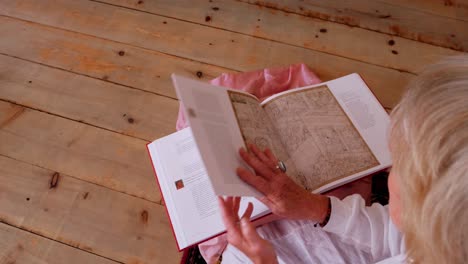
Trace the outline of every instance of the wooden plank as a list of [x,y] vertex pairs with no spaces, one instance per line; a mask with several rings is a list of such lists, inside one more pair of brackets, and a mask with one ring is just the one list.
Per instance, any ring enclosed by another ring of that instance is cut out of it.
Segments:
[[0,223],[0,237],[2,238],[0,241],[0,263],[11,264],[39,264],[43,263],[56,264],[61,264],[65,263],[70,264],[80,264],[84,263],[101,264],[113,264],[120,263],[65,245],[45,238],[2,223]]
[[80,179],[152,201],[159,202],[161,198],[152,167],[146,149],[146,141],[126,136],[41,112],[16,105],[0,101],[0,154],[61,173],[69,174]]
[[174,132],[179,105],[177,100],[91,78],[74,74],[63,70],[56,69],[3,55],[0,56],[0,99],[13,101],[19,104],[87,123],[121,133],[150,141]]
[[[0,17],[0,31],[3,36],[9,36],[2,39],[0,52],[74,72],[100,79],[106,81],[125,85],[174,98],[176,95],[169,74],[176,72],[184,75],[207,80],[214,78],[224,72],[234,72],[231,70],[160,53],[123,44],[65,31],[55,30],[48,27],[42,27],[36,24]],[[6,3],[0,3],[0,10],[6,10]]]
[[0,216],[2,221],[21,228],[64,243],[120,262],[131,263],[176,263],[180,256],[177,250],[169,223],[163,206],[73,178],[65,174],[60,174],[55,185],[51,185],[51,179],[55,172],[37,167],[5,157],[0,156],[0,186],[2,190],[2,206],[0,206]]
[[468,21],[468,0],[413,0],[409,1],[405,0],[381,0],[382,2],[407,8],[414,9],[436,15],[443,16],[459,20]]
[[[368,83],[381,102],[386,107],[392,107],[400,98],[403,88],[414,75],[389,69],[315,51],[267,40],[255,38],[241,34],[217,29],[186,22],[162,17],[123,8],[97,3],[90,4],[86,2],[57,0],[52,9],[46,4],[37,7],[40,12],[35,11],[30,14],[38,22],[85,33],[104,37],[117,41],[152,49],[203,62],[242,71],[290,64],[300,62],[306,62],[324,81],[355,72],[359,72]],[[24,42],[17,42],[3,41],[0,45],[0,52],[6,54],[17,56],[24,56],[32,60],[47,63],[57,57],[62,57],[52,52],[47,52],[47,56],[43,56],[40,48],[27,44],[31,42],[40,43],[42,39],[42,32],[53,29],[4,17],[0,21],[0,34],[6,36],[23,35]],[[25,32],[40,32],[38,41],[30,34]],[[64,43],[56,43],[47,47],[49,51],[55,46],[60,46]],[[71,13],[78,18],[70,18]],[[26,2],[20,1],[19,6]],[[95,19],[102,19],[99,23]]]
[[[436,61],[444,56],[461,54],[457,51],[395,36],[391,36],[359,28],[294,14],[282,12],[272,12],[268,9],[236,1],[226,0],[211,2],[204,0],[180,0],[176,2],[170,0],[144,1],[140,4],[133,0],[100,0],[98,1],[144,11],[159,15],[177,18],[214,27],[272,40],[357,60],[385,67],[416,73],[420,71],[423,67]],[[183,8],[186,6],[193,6],[190,8]],[[205,19],[208,15],[209,20]]]
[[314,0],[303,1],[299,0],[240,0],[247,2],[270,8],[336,22],[398,36],[461,51],[468,51],[468,33],[467,35],[468,22],[466,21],[437,16],[413,9],[403,8],[399,6],[371,0],[358,0],[352,1],[330,0],[326,1]]

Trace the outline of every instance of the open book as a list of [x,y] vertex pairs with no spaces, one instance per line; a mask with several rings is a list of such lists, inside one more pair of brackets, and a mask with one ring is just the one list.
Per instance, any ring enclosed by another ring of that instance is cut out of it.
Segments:
[[254,203],[253,219],[259,219],[271,212],[255,197],[262,195],[237,177],[235,170],[239,165],[249,169],[238,155],[238,149],[252,142],[262,148],[270,148],[277,157],[286,164],[288,174],[296,183],[313,192],[324,192],[389,167],[391,160],[387,145],[387,133],[389,118],[386,112],[358,74],[352,74],[328,82],[283,92],[270,97],[261,102],[253,95],[240,91],[215,86],[180,76],[172,75],[178,96],[185,108],[185,115],[191,127],[149,143],[148,148],[176,238],[179,250],[225,232],[215,195],[244,196],[240,213],[249,201]]

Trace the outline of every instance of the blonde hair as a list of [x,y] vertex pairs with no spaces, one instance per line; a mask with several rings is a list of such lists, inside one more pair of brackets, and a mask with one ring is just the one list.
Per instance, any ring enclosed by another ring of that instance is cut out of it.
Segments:
[[391,115],[392,122],[390,140],[394,160],[393,170],[400,180],[400,193],[402,210],[401,219],[402,230],[405,236],[405,241],[408,258],[417,263],[468,263],[468,227],[468,56],[458,56],[449,58],[426,69],[411,83],[406,93]]

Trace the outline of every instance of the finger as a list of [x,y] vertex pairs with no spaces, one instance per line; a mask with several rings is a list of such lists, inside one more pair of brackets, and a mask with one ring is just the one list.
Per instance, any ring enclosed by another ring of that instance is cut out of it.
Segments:
[[229,199],[232,203],[232,197],[228,197],[225,201],[222,197],[218,197],[218,201],[220,206],[222,219],[225,226],[226,227],[227,235],[228,242],[234,245],[237,245],[238,241],[242,241],[243,240],[239,222],[238,219],[237,213],[235,213],[235,218],[231,209],[233,208],[229,207],[228,209],[228,201]]
[[225,201],[226,207],[229,211],[232,211],[233,197],[229,196],[227,197],[226,197],[224,201]]
[[229,197],[225,197],[225,198],[218,196],[218,200],[221,210],[222,214],[223,212],[228,216],[232,215],[230,214],[232,208],[231,203],[232,205],[231,199],[233,198]]
[[225,202],[227,213],[228,216],[236,221],[238,220],[237,217],[237,211],[234,211],[234,197],[228,196],[230,197],[226,197],[224,201],[226,201]]
[[247,206],[246,210],[242,216],[241,219],[242,222],[242,219],[246,219],[250,220],[251,214],[252,216],[253,208],[254,208],[252,203],[250,201]]
[[223,198],[219,197],[218,196],[218,201],[221,213],[222,218],[225,226],[228,232],[232,232],[235,236],[236,233],[240,235],[240,230],[238,225],[237,224],[237,211],[236,213],[236,217],[234,217],[234,215],[231,209],[233,209],[228,207],[227,201],[223,200]]
[[249,148],[256,156],[259,159],[264,163],[274,172],[274,171],[276,167],[276,162],[275,162],[271,159],[262,151],[254,144],[249,144]]
[[249,171],[243,168],[239,167],[236,171],[237,175],[244,181],[253,187],[257,190],[265,195],[269,194],[271,191],[269,185],[269,184],[264,178],[257,176],[253,174]]
[[278,160],[273,153],[269,148],[266,148],[264,152],[267,157],[273,162],[276,164],[278,163]]
[[237,215],[237,219],[235,220],[238,220],[238,218],[239,220],[238,215],[240,204],[241,198],[239,197],[234,197],[233,205],[233,209],[232,211]]
[[239,152],[240,155],[246,163],[250,166],[261,176],[267,179],[271,179],[275,176],[271,169],[265,164],[255,156],[248,153],[243,149],[241,148]]
[[[255,227],[251,221],[250,220],[250,216],[248,217],[243,217],[240,221],[240,230],[242,235],[247,241],[251,241],[254,242],[261,238],[257,232]],[[253,206],[251,208],[250,210],[253,210]]]

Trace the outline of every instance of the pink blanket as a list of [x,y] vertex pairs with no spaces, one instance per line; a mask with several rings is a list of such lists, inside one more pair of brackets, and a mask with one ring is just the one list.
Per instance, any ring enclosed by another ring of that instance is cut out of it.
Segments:
[[[210,81],[211,84],[246,91],[263,100],[267,97],[276,93],[291,89],[320,83],[322,81],[304,64],[295,64],[287,67],[265,69],[251,72],[232,74],[226,73]],[[215,263],[219,256],[227,245],[226,235],[222,235],[199,244],[199,248],[202,255],[208,263]],[[370,200],[371,188],[371,182],[370,178],[364,178],[360,180],[343,186],[326,194],[331,195],[341,198],[353,193],[360,193],[366,200]],[[184,116],[182,106],[179,109],[178,119],[176,125],[178,131],[188,126]]]
[[[218,77],[210,81],[211,84],[245,91],[254,95],[260,99],[264,99],[269,96],[283,91],[299,87],[320,83],[322,81],[304,64],[297,64],[287,67],[266,69],[255,71],[235,74],[225,73]],[[182,108],[180,108],[178,118],[175,129],[180,130],[188,126],[184,116]]]

